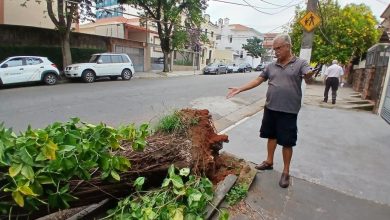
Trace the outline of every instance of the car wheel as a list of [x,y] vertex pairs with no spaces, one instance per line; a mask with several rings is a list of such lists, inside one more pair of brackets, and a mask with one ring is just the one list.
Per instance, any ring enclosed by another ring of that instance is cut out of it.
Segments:
[[128,69],[124,69],[121,74],[122,81],[123,80],[130,80],[132,77],[132,72]]
[[96,77],[94,72],[91,70],[84,70],[82,74],[82,78],[85,83],[92,83],[94,82]]
[[112,80],[117,80],[118,76],[110,76],[109,78]]
[[49,73],[45,75],[43,79],[43,82],[48,85],[54,85],[56,84],[58,79],[57,78],[56,74],[52,73]]

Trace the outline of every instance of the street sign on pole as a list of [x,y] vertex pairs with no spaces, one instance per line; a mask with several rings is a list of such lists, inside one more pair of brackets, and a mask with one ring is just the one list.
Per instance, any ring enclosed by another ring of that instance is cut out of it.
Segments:
[[314,12],[310,11],[298,22],[304,27],[304,28],[307,32],[311,32],[314,28],[318,26],[321,20],[319,16],[317,16]]

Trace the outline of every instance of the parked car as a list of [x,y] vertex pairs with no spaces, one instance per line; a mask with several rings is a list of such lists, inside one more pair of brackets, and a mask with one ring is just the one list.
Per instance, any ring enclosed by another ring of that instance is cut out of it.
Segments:
[[235,64],[232,64],[227,66],[228,72],[229,73],[239,72],[238,71],[239,66]]
[[228,70],[226,65],[222,63],[211,63],[205,67],[203,71],[203,74],[215,74],[215,75],[223,73],[224,74],[226,74]]
[[263,63],[259,64],[255,69],[255,71],[263,71],[265,67],[265,64]]
[[48,85],[52,85],[56,84],[60,76],[59,71],[54,63],[51,62],[47,57],[33,56],[14,56],[5,59],[4,61],[0,62],[0,85],[7,84],[41,81]]
[[93,54],[89,62],[90,63],[84,63],[74,64],[70,65],[65,68],[65,76],[69,78],[82,78],[83,81],[87,83],[91,83],[95,81],[98,77],[110,77],[110,79],[115,80],[120,77],[124,80],[130,80],[135,73],[133,64],[130,58],[127,54],[103,53],[99,54]]
[[242,72],[244,73],[249,71],[250,73],[252,70],[252,68],[250,64],[244,63],[242,64],[240,64],[238,70],[238,72]]

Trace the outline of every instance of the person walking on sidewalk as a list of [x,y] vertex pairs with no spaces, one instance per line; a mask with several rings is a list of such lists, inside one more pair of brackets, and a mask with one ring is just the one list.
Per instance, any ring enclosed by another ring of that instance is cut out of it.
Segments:
[[337,90],[338,90],[339,83],[342,83],[342,76],[344,72],[342,67],[338,65],[338,61],[337,60],[333,60],[331,66],[327,68],[327,69],[324,74],[325,76],[325,85],[324,98],[323,102],[327,102],[328,101],[328,97],[329,89],[332,88],[332,104],[336,103]]
[[289,174],[290,164],[293,152],[292,147],[296,145],[297,135],[297,116],[301,106],[302,92],[301,87],[302,79],[308,80],[313,74],[310,70],[308,63],[304,60],[293,56],[291,49],[292,48],[290,35],[282,34],[275,37],[273,43],[273,47],[277,61],[270,64],[260,74],[257,78],[240,87],[229,88],[227,98],[230,98],[244,91],[249,90],[258,86],[262,83],[268,80],[268,89],[266,95],[266,100],[260,132],[260,138],[268,138],[267,145],[267,159],[255,167],[260,170],[269,170],[273,169],[274,152],[278,144],[283,146],[282,152],[284,164],[284,168],[279,183],[280,187],[285,188],[289,186],[290,175]]

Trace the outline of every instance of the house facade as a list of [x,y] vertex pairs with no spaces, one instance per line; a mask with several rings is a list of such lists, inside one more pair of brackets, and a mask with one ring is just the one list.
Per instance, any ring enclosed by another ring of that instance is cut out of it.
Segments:
[[218,24],[221,31],[220,39],[218,39],[217,44],[217,49],[231,51],[233,55],[233,58],[231,62],[236,64],[247,63],[254,67],[261,63],[261,58],[254,58],[248,55],[246,51],[242,48],[243,44],[247,44],[247,39],[252,39],[250,38],[256,37],[262,40],[264,40],[263,34],[252,28],[239,24],[229,24],[229,18],[219,19]]
[[[43,2],[39,3],[32,1],[26,2],[25,6],[22,6],[23,1],[7,0],[0,0],[0,24],[17,25],[45,28],[50,29],[54,29],[55,27],[53,23],[49,17],[47,13],[46,3]],[[55,5],[57,4],[53,4],[53,10],[56,10]]]

